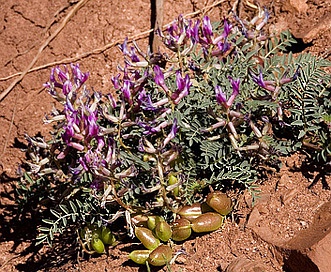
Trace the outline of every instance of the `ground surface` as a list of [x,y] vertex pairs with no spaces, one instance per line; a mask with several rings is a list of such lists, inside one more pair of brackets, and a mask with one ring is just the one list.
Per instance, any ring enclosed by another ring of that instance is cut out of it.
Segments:
[[[121,244],[114,248],[109,249],[108,255],[86,259],[76,258],[75,251],[77,247],[74,243],[58,246],[52,249],[36,247],[32,244],[36,233],[35,217],[24,218],[19,222],[11,221],[18,210],[12,198],[17,169],[24,156],[20,149],[25,143],[24,134],[34,135],[38,134],[47,135],[48,128],[42,125],[42,117],[52,109],[52,101],[41,85],[48,80],[50,67],[57,64],[80,61],[82,70],[91,72],[89,84],[97,90],[106,91],[110,88],[110,76],[116,72],[116,66],[122,59],[114,45],[125,38],[142,33],[150,28],[151,3],[147,0],[117,0],[109,1],[91,0],[87,1],[63,0],[24,1],[0,0],[0,90],[2,94],[19,76],[15,74],[24,71],[38,54],[38,58],[33,67],[43,66],[25,76],[22,81],[15,85],[5,98],[0,102],[0,195],[0,271],[96,271],[145,271],[145,268],[136,266],[127,260],[127,254],[135,247]],[[238,262],[241,268],[246,267],[243,271],[249,271],[251,264],[247,260],[255,261],[255,266],[260,266],[260,271],[280,271],[287,270],[276,248],[285,245],[303,229],[307,229],[314,221],[314,216],[320,212],[319,208],[330,200],[330,191],[327,187],[331,185],[330,175],[326,175],[326,182],[314,181],[314,177],[319,174],[316,170],[305,167],[305,155],[296,154],[289,158],[283,158],[283,168],[277,173],[271,171],[268,179],[260,182],[262,197],[257,208],[251,209],[251,200],[249,194],[241,195],[238,199],[238,211],[232,220],[228,219],[222,230],[206,235],[197,237],[176,246],[185,250],[187,254],[179,256],[171,271],[224,271],[231,262]],[[313,0],[259,1],[271,11],[270,28],[278,32],[288,28],[300,42],[297,52],[305,51],[331,60],[330,54],[331,26],[331,1]],[[214,1],[194,0],[165,0],[164,23],[170,22],[180,14],[192,13],[212,4]],[[222,1],[221,5],[207,11],[213,20],[218,20],[228,15],[235,1]],[[237,1],[239,15],[243,18],[254,11],[244,1]],[[57,31],[67,16],[80,3],[84,4],[72,16],[57,35],[50,39],[51,35]],[[143,46],[147,46],[148,34],[141,34],[137,40]],[[46,45],[40,54],[38,52],[42,45]],[[236,267],[227,271],[241,271]]]

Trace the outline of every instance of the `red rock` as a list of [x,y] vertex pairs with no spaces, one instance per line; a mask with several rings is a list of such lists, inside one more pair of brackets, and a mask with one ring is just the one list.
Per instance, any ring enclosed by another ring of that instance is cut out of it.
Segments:
[[313,222],[309,228],[303,230],[286,244],[284,265],[285,271],[296,272],[331,272],[331,200],[323,205],[315,216]]

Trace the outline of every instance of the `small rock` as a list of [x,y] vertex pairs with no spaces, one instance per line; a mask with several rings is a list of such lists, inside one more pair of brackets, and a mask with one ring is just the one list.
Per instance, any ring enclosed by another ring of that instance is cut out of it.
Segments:
[[306,4],[307,0],[290,0],[290,3],[294,9],[295,8],[299,13],[306,13],[308,9],[308,5],[307,2]]
[[299,221],[300,225],[305,228],[306,226],[307,228],[308,223],[304,221],[300,220],[302,221]]
[[286,191],[283,195],[280,196],[281,200],[281,202],[284,206],[285,205],[291,202],[291,200],[297,196],[299,192],[300,191],[296,188],[294,188],[294,189]]
[[261,216],[258,209],[256,208],[254,208],[251,212],[249,216],[249,218],[246,226],[249,228],[253,228],[253,230],[256,225],[258,221],[259,222],[261,220]]
[[291,183],[291,181],[288,175],[287,174],[283,174],[277,184],[277,189],[280,188],[285,188],[283,187],[287,188],[290,183]]

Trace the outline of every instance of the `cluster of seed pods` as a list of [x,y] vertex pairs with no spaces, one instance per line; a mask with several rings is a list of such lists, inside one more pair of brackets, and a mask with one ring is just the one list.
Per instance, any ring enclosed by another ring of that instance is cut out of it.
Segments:
[[135,216],[132,220],[135,226],[135,235],[146,249],[134,250],[129,254],[129,258],[138,264],[146,264],[146,262],[154,266],[162,266],[170,262],[173,254],[170,241],[179,242],[187,240],[193,233],[202,233],[215,231],[222,226],[225,216],[231,212],[233,205],[232,200],[225,194],[219,191],[215,191],[208,194],[205,202],[182,207],[178,212],[176,220],[170,224],[166,222],[164,218],[160,216]]
[[101,254],[105,252],[105,245],[114,245],[116,244],[116,240],[115,236],[108,227],[98,227],[97,225],[93,224],[91,225],[86,226],[80,230],[80,241],[84,252],[91,254],[96,253]]

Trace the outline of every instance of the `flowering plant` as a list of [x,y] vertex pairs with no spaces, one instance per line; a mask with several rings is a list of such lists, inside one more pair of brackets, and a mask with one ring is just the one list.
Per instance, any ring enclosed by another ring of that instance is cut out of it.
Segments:
[[63,107],[55,109],[45,118],[45,122],[55,124],[51,140],[47,142],[41,137],[26,137],[29,144],[29,155],[19,189],[21,202],[47,200],[52,203],[48,208],[54,219],[45,219],[37,239],[39,243],[46,241],[51,244],[55,233],[61,233],[69,227],[79,229],[91,224],[111,226],[120,217],[125,218],[129,235],[133,235],[130,218],[138,214],[160,214],[170,221],[182,206],[203,200],[209,188],[216,190],[227,190],[231,188],[248,189],[255,196],[258,191],[256,182],[259,177],[259,166],[266,164],[276,166],[278,156],[306,148],[311,148],[311,157],[323,164],[330,160],[331,150],[331,123],[330,76],[321,69],[331,63],[308,54],[302,54],[296,57],[286,51],[295,41],[287,30],[278,37],[262,32],[269,15],[266,10],[249,23],[236,18],[213,24],[207,16],[199,20],[190,20],[180,16],[164,31],[157,31],[165,44],[165,52],[144,53],[135,42],[131,47],[126,39],[119,47],[124,56],[124,66],[119,66],[119,73],[111,78],[113,90],[105,95],[98,92],[92,92],[86,84],[89,74],[82,72],[78,64],[53,68],[49,82],[44,85],[49,92]]

